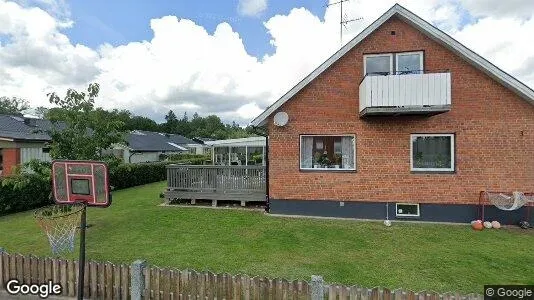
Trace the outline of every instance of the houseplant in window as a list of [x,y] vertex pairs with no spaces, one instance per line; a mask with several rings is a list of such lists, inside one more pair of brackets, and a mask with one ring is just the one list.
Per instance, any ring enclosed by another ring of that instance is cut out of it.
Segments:
[[327,151],[324,151],[321,155],[318,161],[318,162],[322,168],[328,168],[331,164],[331,162],[329,158],[328,159],[328,155]]

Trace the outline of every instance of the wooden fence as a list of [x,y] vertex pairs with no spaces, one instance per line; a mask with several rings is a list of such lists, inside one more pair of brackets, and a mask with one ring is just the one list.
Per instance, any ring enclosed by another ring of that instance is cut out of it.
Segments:
[[265,201],[266,189],[266,176],[265,167],[261,166],[216,166],[194,165],[167,165],[167,188],[165,195],[168,202],[178,199],[190,199],[194,201],[198,199],[212,200],[215,206],[217,200],[232,200],[241,201],[242,206],[246,201]]
[[[423,292],[415,293],[410,291],[375,288],[369,289],[356,286],[330,285],[324,284],[321,276],[313,276],[310,282],[300,280],[272,279],[261,277],[250,277],[245,275],[216,274],[209,272],[197,272],[193,270],[180,270],[147,266],[143,264],[117,265],[110,263],[91,262],[87,262],[84,286],[85,297],[89,299],[141,299],[135,295],[142,295],[142,299],[216,299],[220,300],[241,299],[268,299],[272,300],[285,299],[295,300],[299,299],[379,300],[394,300],[483,299],[481,295],[461,295],[457,293],[440,294]],[[76,296],[78,267],[77,261],[8,254],[0,251],[0,292],[4,292],[7,282],[12,279],[16,279],[21,283],[31,284],[52,282],[62,284],[62,296],[72,297]]]

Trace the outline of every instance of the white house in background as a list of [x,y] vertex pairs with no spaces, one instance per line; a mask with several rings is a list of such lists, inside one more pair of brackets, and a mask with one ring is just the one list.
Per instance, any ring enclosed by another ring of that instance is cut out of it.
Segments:
[[203,150],[205,146],[192,140],[177,134],[170,134],[147,131],[136,130],[131,132],[127,135],[125,144],[115,144],[112,150],[109,150],[114,156],[122,158],[124,162],[130,163],[151,162],[163,160],[162,154],[186,153],[199,154],[203,154]]
[[215,165],[265,165],[265,156],[266,138],[260,136],[258,137],[254,137],[222,140],[206,141],[205,145],[211,148],[212,160]]

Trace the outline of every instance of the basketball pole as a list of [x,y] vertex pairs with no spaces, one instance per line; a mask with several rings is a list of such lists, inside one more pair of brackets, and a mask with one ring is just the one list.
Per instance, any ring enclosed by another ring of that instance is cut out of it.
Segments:
[[80,238],[79,261],[79,266],[78,283],[77,300],[83,300],[84,295],[84,291],[85,257],[85,248],[86,244],[85,238],[87,221],[86,218],[86,209],[87,207],[85,203],[83,203],[83,208],[81,213],[80,232]]

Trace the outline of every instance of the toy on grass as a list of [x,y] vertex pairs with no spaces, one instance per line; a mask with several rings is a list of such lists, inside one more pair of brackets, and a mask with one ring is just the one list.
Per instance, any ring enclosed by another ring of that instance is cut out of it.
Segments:
[[484,227],[488,229],[491,229],[492,227],[492,223],[488,221],[485,221],[483,224]]
[[471,223],[473,229],[479,231],[483,230],[484,228],[483,224],[481,220],[476,220]]
[[501,224],[497,221],[495,220],[491,222],[492,228],[497,229],[501,228]]

